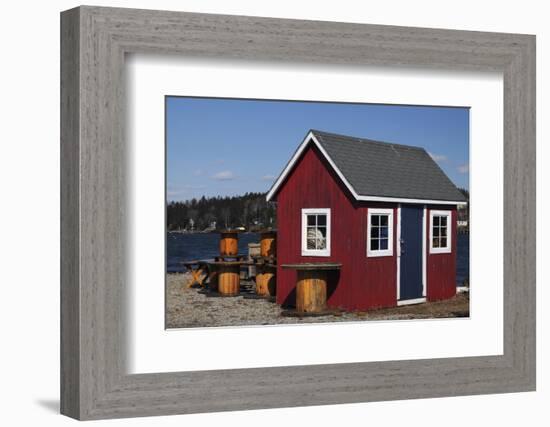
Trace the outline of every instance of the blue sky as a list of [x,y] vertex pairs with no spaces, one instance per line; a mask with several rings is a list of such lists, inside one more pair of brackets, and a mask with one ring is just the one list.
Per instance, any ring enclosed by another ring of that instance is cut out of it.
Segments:
[[169,97],[166,101],[167,173],[167,198],[170,202],[194,198],[243,194],[247,192],[264,192],[268,190],[308,131],[313,129],[353,136],[422,147],[426,149],[455,184],[460,187],[469,189],[469,109],[461,108],[308,102]]

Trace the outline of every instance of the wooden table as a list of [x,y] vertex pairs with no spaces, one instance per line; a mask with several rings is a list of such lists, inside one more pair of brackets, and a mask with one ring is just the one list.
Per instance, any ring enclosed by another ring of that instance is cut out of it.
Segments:
[[215,262],[220,262],[239,261],[244,262],[246,255],[242,254],[231,257],[225,256],[218,256],[214,258],[214,262],[213,264],[212,259],[186,261],[179,263],[182,265],[191,273],[191,277],[187,285],[188,289],[196,285],[203,287],[208,283],[211,289],[215,291],[217,286],[217,272],[213,265]]
[[242,261],[246,260],[247,256],[246,254],[236,254],[238,255],[228,256],[218,256],[214,257],[214,261],[216,262],[221,261]]
[[223,296],[235,296],[240,294],[240,270],[242,265],[249,265],[249,263],[245,261],[214,261],[207,264],[217,273],[218,293]]
[[327,271],[341,269],[342,263],[326,262],[321,262],[317,263],[307,263],[285,264],[281,265],[284,268],[297,270],[296,299],[296,311],[300,313],[320,313],[326,310],[327,288]]

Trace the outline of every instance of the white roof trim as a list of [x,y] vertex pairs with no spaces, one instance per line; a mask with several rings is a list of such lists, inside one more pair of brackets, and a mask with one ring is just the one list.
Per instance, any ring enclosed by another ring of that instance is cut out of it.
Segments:
[[386,202],[407,203],[437,204],[444,205],[462,205],[468,203],[461,201],[448,201],[436,200],[418,199],[400,198],[377,196],[364,196],[357,194],[353,188],[316,138],[311,130],[306,136],[290,160],[269,191],[266,197],[267,202],[271,200],[294,166],[309,143],[312,140],[319,150],[356,200],[361,201],[371,201]]

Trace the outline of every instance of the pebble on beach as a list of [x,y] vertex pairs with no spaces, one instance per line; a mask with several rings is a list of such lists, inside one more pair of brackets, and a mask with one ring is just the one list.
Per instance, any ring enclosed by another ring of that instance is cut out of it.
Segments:
[[469,313],[469,299],[467,293],[458,295],[450,300],[415,305],[373,310],[362,312],[343,312],[336,315],[332,315],[313,317],[287,317],[281,315],[283,309],[277,304],[261,299],[247,299],[242,296],[224,298],[220,297],[208,297],[197,288],[187,288],[191,274],[167,274],[166,305],[167,303],[166,329],[181,328],[285,324],[326,323],[352,321],[421,319],[449,317],[467,317]]

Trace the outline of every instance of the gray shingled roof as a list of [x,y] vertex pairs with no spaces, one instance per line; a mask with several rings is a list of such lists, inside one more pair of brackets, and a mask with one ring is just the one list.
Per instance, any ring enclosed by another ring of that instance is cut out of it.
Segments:
[[451,201],[465,201],[465,198],[432,158],[423,148],[377,141],[329,133],[316,130],[311,130],[317,140],[322,146],[330,158],[359,196],[374,196],[400,198]]

